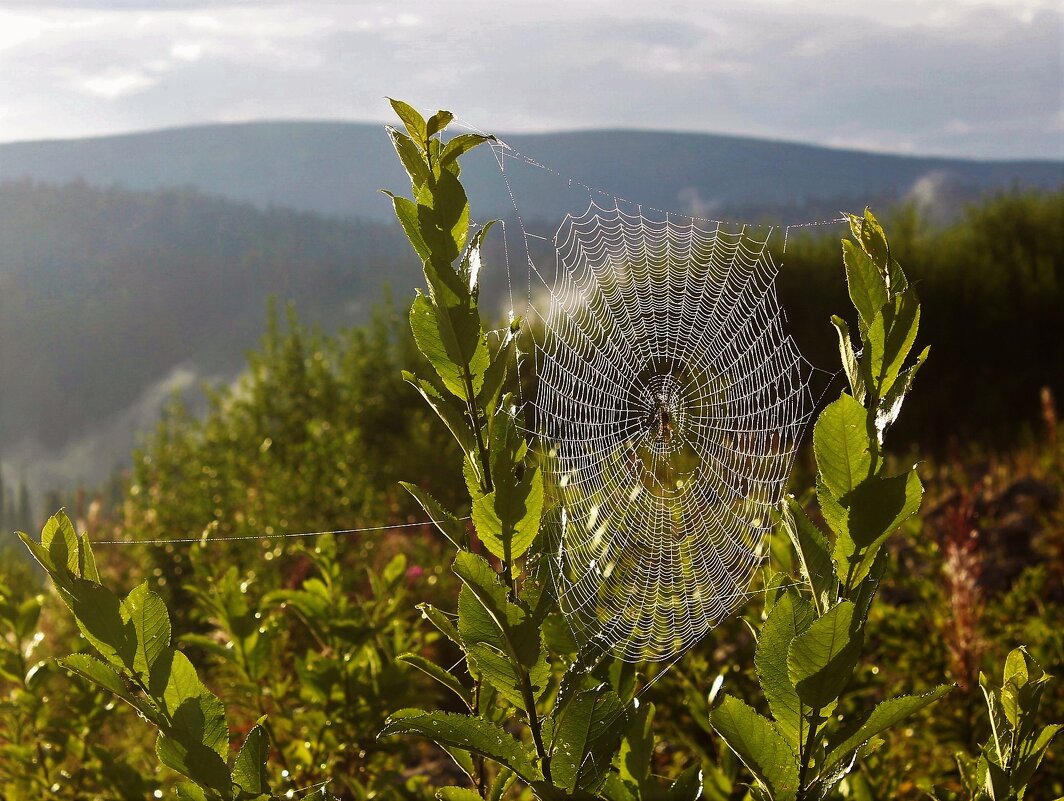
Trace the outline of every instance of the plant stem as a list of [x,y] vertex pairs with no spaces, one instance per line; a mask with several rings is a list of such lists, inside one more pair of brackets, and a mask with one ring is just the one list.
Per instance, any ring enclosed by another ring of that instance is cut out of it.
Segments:
[[813,748],[818,727],[821,720],[820,715],[820,709],[815,709],[808,719],[809,727],[801,753],[801,762],[798,785],[798,799],[805,799],[805,787],[811,754]]
[[849,597],[851,589],[851,582],[857,564],[862,557],[863,549],[858,549],[852,558],[848,567],[847,574],[843,587],[843,597]]
[[[463,377],[466,385],[467,397],[467,411],[470,416],[476,437],[483,478],[482,483],[482,488],[486,493],[493,492],[493,483],[491,475],[490,458],[483,440],[480,423],[480,410],[476,407],[471,375],[466,365],[463,371]],[[518,588],[511,564],[511,541],[504,541],[505,552],[502,561],[502,575],[504,583],[510,590],[516,600]]]
[[[487,798],[487,779],[485,769],[485,761],[483,756],[474,753],[472,756],[474,762],[476,774],[475,781],[476,788],[482,798]],[[474,682],[472,701],[473,713],[480,716],[480,711],[479,707],[481,687],[481,681],[478,676]]]
[[476,396],[473,388],[472,379],[468,364],[466,362],[463,366],[463,378],[466,388],[467,411],[470,416],[472,425],[476,438],[483,476],[482,481],[482,488],[486,494],[493,490],[490,467],[490,458],[483,437],[480,424],[480,415],[476,403]]
[[522,670],[522,692],[529,721],[529,725],[536,750],[541,761],[544,778],[548,783],[552,782],[550,766],[550,758],[543,743],[541,726],[531,689],[531,685],[526,672]]

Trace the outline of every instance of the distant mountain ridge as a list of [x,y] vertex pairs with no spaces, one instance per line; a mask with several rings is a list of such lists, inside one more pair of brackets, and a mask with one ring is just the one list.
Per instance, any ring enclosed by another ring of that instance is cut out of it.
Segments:
[[[363,322],[387,283],[404,304],[420,280],[418,264],[378,187],[404,191],[408,186],[381,125],[350,123],[267,122],[206,126],[78,140],[0,144],[0,470],[35,490],[101,481],[115,465],[125,464],[136,432],[150,427],[171,392],[194,390],[201,379],[230,380],[261,332],[267,296],[296,301],[302,318],[328,328]],[[502,137],[508,144],[560,173],[656,208],[724,215],[729,219],[798,222],[824,218],[869,203],[881,211],[906,198],[922,202],[921,218],[947,218],[984,194],[1017,188],[1054,189],[1064,184],[1064,162],[989,162],[883,155],[734,137],[643,131],[583,131]],[[469,153],[463,172],[476,215],[507,216],[514,211],[489,149]],[[522,214],[557,221],[558,209],[547,182],[531,180],[520,194]],[[502,271],[488,271],[481,296],[488,306],[506,290]]]
[[[1064,183],[1064,161],[984,161],[882,154],[724,135],[633,130],[589,130],[501,136],[513,147],[580,181],[646,204],[679,211],[713,209],[740,218],[798,215],[792,222],[862,203],[889,204],[930,191],[938,191],[940,202],[958,206],[987,192],[1018,187],[1054,188]],[[19,142],[0,145],[0,181],[27,179],[55,185],[80,180],[92,185],[150,189],[184,186],[265,207],[280,206],[342,218],[390,219],[390,208],[375,191],[382,187],[402,187],[404,180],[381,124],[338,122],[252,122],[188,127],[84,139]],[[511,206],[489,153],[471,153],[465,175],[471,194],[489,215],[505,214]],[[521,198],[523,212],[530,215],[553,213],[547,198],[533,191]]]
[[295,302],[303,319],[327,329],[364,322],[388,283],[405,299],[421,273],[397,224],[339,220],[287,209],[264,210],[187,188],[140,191],[75,184],[55,186],[27,181],[0,181],[0,468],[10,477],[23,478],[37,491],[78,481],[100,482],[115,465],[127,463],[135,433],[153,428],[159,408],[173,392],[194,391],[202,379],[230,380],[263,331],[268,297]]

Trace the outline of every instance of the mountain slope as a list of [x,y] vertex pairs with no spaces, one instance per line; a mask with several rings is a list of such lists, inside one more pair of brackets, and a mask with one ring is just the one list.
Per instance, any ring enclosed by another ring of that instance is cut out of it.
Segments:
[[[0,185],[0,448],[14,472],[71,447],[86,433],[113,430],[121,443],[115,455],[128,454],[132,428],[148,424],[170,390],[193,386],[201,377],[231,375],[263,330],[268,296],[294,301],[303,319],[329,328],[362,321],[388,282],[406,294],[418,279],[418,265],[396,226],[370,222],[332,220],[302,212],[261,209],[182,188],[143,192],[76,184],[60,187],[11,181]],[[103,472],[112,467],[107,453],[96,453]]]
[[[1064,161],[978,161],[886,155],[740,137],[646,131],[606,130],[503,136],[507,143],[565,175],[642,203],[679,211],[710,210],[732,216],[797,215],[792,222],[870,201],[884,206],[913,192],[947,188],[943,201],[955,204],[974,199],[982,192],[1016,186],[1054,188],[1064,182]],[[265,207],[277,205],[334,216],[387,219],[391,211],[375,191],[382,187],[402,187],[404,180],[381,125],[337,122],[260,122],[183,128],[88,139],[0,144],[0,181],[24,178],[59,184],[80,179],[92,184],[140,189],[187,186]],[[506,214],[510,204],[489,152],[472,153],[466,172],[471,197],[480,199],[482,212],[492,215]],[[533,187],[519,199],[526,216],[557,214],[541,187]]]
[[[328,327],[362,321],[386,283],[404,303],[420,280],[418,266],[377,187],[400,189],[406,184],[381,126],[340,123],[256,123],[181,129],[96,139],[0,145],[0,462],[8,475],[27,478],[36,490],[98,479],[127,459],[134,432],[149,427],[169,393],[194,387],[203,378],[230,378],[262,330],[267,296],[295,300],[302,319]],[[506,137],[509,144],[548,163],[559,172],[659,208],[694,210],[740,219],[766,216],[789,222],[821,218],[870,202],[880,211],[907,194],[935,200],[920,216],[949,216],[982,193],[1014,187],[1059,187],[1064,180],[1064,164],[1056,162],[979,162],[880,155],[731,137],[630,131],[589,131]],[[463,173],[478,217],[506,215],[513,210],[489,149],[473,151]],[[524,217],[557,217],[557,181],[540,172],[518,190]],[[503,296],[506,274],[496,269],[484,276],[484,303]],[[1011,253],[998,259],[1009,281],[1020,263]],[[1040,257],[1034,272],[1057,275],[1060,266]],[[999,295],[976,292],[970,298],[1000,305]],[[1038,297],[1056,299],[1053,281]],[[953,287],[945,287],[940,295],[954,303]],[[834,248],[815,263],[836,261]],[[508,161],[511,181],[521,164]]]

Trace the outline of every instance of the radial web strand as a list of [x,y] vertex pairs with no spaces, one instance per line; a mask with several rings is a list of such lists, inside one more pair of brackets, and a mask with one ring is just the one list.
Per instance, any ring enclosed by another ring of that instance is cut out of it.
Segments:
[[[545,520],[546,560],[561,608],[578,637],[630,661],[672,659],[706,635],[742,602],[766,552],[765,536],[772,529],[795,452],[814,408],[809,379],[813,370],[787,333],[775,286],[777,267],[767,247],[770,230],[760,237],[749,228],[626,205],[614,197],[611,209],[586,192],[584,210],[567,214],[553,237],[534,237],[526,228],[508,167],[511,151],[502,144],[495,150],[518,214],[530,282],[526,315],[537,344],[529,362],[535,374],[525,411],[541,441],[555,502]],[[553,261],[539,250],[529,235],[553,246]],[[512,269],[512,247],[507,237],[507,261]]]

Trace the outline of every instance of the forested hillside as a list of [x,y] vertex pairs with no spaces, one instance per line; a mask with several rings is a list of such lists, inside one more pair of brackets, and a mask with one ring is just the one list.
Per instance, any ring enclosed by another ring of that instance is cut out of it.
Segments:
[[[0,414],[0,458],[12,493],[28,480],[36,497],[48,489],[98,483],[127,462],[136,431],[149,430],[171,392],[194,390],[201,379],[230,382],[262,331],[268,297],[294,302],[303,320],[329,330],[364,321],[389,285],[396,293],[395,303],[406,304],[418,267],[394,224],[337,220],[289,210],[261,209],[184,188],[143,192],[75,184],[60,187],[18,181],[0,184],[0,383],[5,389]],[[926,367],[921,408],[903,416],[899,436],[939,447],[978,432],[979,441],[992,442],[1021,430],[1038,416],[1038,391],[1047,385],[1063,396],[1064,354],[1058,344],[1064,336],[1064,194],[1011,194],[970,210],[962,220],[944,227],[928,223],[910,209],[890,214],[896,250],[905,260],[924,300],[936,356]],[[831,269],[838,245],[835,231],[814,228],[791,233],[779,283],[794,335],[814,364],[831,365],[836,357],[835,332],[823,321],[846,299],[842,275]],[[502,319],[505,279],[498,239],[489,236],[482,307]],[[994,387],[994,392],[970,392],[958,407],[949,388],[959,385]]]
[[[499,134],[509,145],[561,173],[619,196],[636,198],[648,205],[692,213],[705,208],[728,212],[730,219],[772,218],[795,222],[837,214],[839,210],[870,204],[881,209],[907,198],[934,199],[933,214],[952,218],[964,205],[990,192],[1014,188],[1057,188],[1064,182],[1064,163],[1049,161],[984,161],[881,154],[751,138],[656,131],[605,130],[513,135]],[[188,186],[265,207],[278,205],[335,216],[390,220],[390,209],[375,195],[378,188],[401,186],[403,177],[381,125],[333,122],[258,122],[226,125],[210,125],[87,139],[0,144],[0,180],[28,178],[59,185],[79,178],[95,185],[147,189]],[[472,152],[462,170],[478,215],[506,215],[511,207],[492,155],[486,150]],[[551,194],[534,187],[520,199],[528,216],[555,213]]]
[[[350,229],[310,218],[303,226],[324,248],[277,236],[289,213],[266,213],[186,192],[149,194],[70,188],[74,200],[120,218],[132,232],[123,240],[74,223],[77,207],[33,235],[74,265],[65,294],[24,263],[7,273],[22,291],[19,322],[2,336],[23,348],[4,389],[46,364],[58,383],[30,401],[77,401],[81,388],[61,373],[95,367],[104,386],[111,364],[143,350],[237,348],[225,314],[251,319],[269,280],[317,297],[326,332],[273,304],[236,376],[202,395],[201,412],[173,402],[110,485],[47,496],[48,522],[31,510],[21,477],[2,472],[0,524],[42,530],[5,539],[42,568],[5,553],[0,564],[0,784],[5,798],[83,800],[177,797],[217,801],[276,799],[573,799],[693,801],[899,799],[1057,798],[1064,790],[1060,747],[1064,608],[1064,452],[1059,434],[1064,193],[1002,195],[947,227],[928,226],[911,208],[892,213],[890,240],[871,211],[849,217],[844,231],[810,229],[790,240],[776,284],[793,333],[824,379],[804,447],[769,408],[801,409],[806,385],[786,395],[789,358],[776,381],[744,382],[748,362],[780,367],[771,348],[745,348],[720,376],[662,359],[643,386],[652,414],[619,403],[631,356],[603,347],[600,363],[574,348],[561,325],[539,352],[546,366],[559,339],[575,372],[594,365],[622,377],[595,393],[551,384],[551,369],[514,371],[533,349],[522,326],[496,327],[498,307],[478,277],[506,272],[481,230],[473,231],[456,169],[431,166],[429,125],[398,103],[420,145],[410,175],[420,203],[396,201],[424,272],[410,279],[396,250],[355,251],[369,261],[333,262]],[[753,296],[777,308],[771,289],[749,282],[735,293],[689,291],[700,312],[682,331],[714,330]],[[533,436],[539,415],[570,401],[607,436]],[[339,325],[355,289],[366,298],[372,278],[396,280],[397,297],[358,326]],[[624,299],[633,322],[672,279],[659,272]],[[100,253],[157,260],[137,281]],[[592,406],[636,421],[618,444]],[[705,631],[691,627],[708,597],[727,605]],[[661,316],[643,329],[667,346],[677,327]],[[227,249],[232,228],[267,244],[252,251]],[[76,348],[85,365],[57,362],[55,348]],[[130,382],[151,365],[130,358]],[[538,402],[522,409],[516,392],[534,393]],[[139,239],[138,225],[171,221]],[[757,534],[731,536],[730,520]]]
[[[312,320],[329,328],[362,321],[387,282],[409,285],[417,265],[401,248],[396,229],[376,223],[340,222],[289,210],[263,210],[186,189],[135,192],[76,184],[60,187],[20,182],[0,184],[0,383],[5,389],[0,413],[0,450],[9,462],[20,443],[39,443],[46,453],[54,453],[86,433],[122,421],[113,419],[139,402],[152,407],[129,423],[147,427],[170,389],[193,386],[199,377],[230,377],[262,330],[267,297],[293,301]],[[131,430],[112,432],[120,439],[119,452],[129,451]]]

